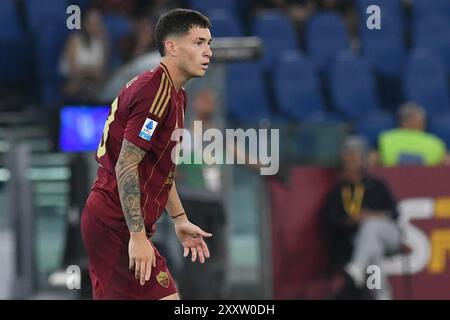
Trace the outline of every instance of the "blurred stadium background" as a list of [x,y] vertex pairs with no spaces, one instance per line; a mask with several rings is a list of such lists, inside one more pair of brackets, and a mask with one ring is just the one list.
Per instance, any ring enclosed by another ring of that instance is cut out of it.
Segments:
[[[330,299],[336,278],[327,261],[326,238],[322,233],[319,208],[332,181],[342,143],[348,135],[361,134],[373,149],[377,149],[378,133],[396,127],[396,112],[403,102],[414,101],[427,111],[428,129],[450,145],[450,0],[185,0],[140,1],[136,0],[1,0],[0,5],[0,243],[0,298],[49,299],[89,299],[85,257],[79,233],[79,216],[96,170],[94,155],[110,105],[121,87],[136,75],[157,65],[159,56],[152,38],[157,17],[167,9],[178,7],[198,9],[212,19],[212,37],[258,37],[263,45],[260,58],[226,62],[218,59],[211,65],[205,78],[192,81],[187,86],[189,101],[189,119],[195,119],[192,109],[214,111],[214,121],[219,128],[280,128],[280,174],[271,179],[245,166],[222,166],[220,177],[195,166],[180,167],[180,193],[193,220],[217,234],[211,253],[218,256],[207,266],[185,265],[168,219],[161,219],[155,240],[165,254],[185,298]],[[428,298],[449,299],[447,256],[450,240],[443,238],[433,246],[432,230],[449,230],[450,204],[449,166],[385,168],[376,166],[372,170],[389,182],[398,199],[427,198],[441,200],[441,209],[414,223],[429,238],[430,256],[423,267],[410,275],[398,274],[392,277],[395,299]],[[74,89],[70,87],[73,75],[64,68],[71,37],[78,31],[66,28],[67,9],[70,4],[79,5],[82,17],[92,7],[99,16],[88,21],[92,35],[97,35],[105,54],[97,60],[100,75]],[[67,290],[64,276],[69,265],[80,265],[82,272],[82,290]],[[367,7],[373,4],[381,7],[381,31],[366,28]],[[441,262],[434,260],[437,246],[443,256]]]

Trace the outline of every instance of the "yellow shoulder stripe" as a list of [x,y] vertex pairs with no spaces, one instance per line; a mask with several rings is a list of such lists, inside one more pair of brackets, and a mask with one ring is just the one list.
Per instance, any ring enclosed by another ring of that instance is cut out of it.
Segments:
[[161,100],[165,100],[165,96],[167,93],[167,88],[168,84],[167,78],[164,72],[162,75],[161,82],[160,82],[158,90],[150,108],[149,112],[152,114],[156,115],[155,108],[158,104],[159,105]]

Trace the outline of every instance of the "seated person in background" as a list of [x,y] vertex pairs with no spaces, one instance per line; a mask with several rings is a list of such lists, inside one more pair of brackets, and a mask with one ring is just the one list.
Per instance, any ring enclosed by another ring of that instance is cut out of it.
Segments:
[[60,73],[67,78],[63,89],[65,97],[71,99],[79,99],[88,100],[94,97],[104,78],[107,64],[108,48],[105,31],[100,13],[96,10],[92,9],[82,15],[82,20],[81,31],[70,34],[65,47],[60,65]]
[[378,146],[379,158],[378,162],[384,166],[409,165],[425,165],[430,166],[448,163],[448,157],[446,154],[446,147],[444,142],[435,135],[425,132],[426,122],[426,115],[425,110],[415,103],[409,102],[400,107],[399,114],[400,128],[389,130],[381,133],[379,137]]
[[[337,184],[328,195],[323,214],[329,240],[331,245],[330,256],[334,267],[344,267],[344,284],[335,298],[340,299],[356,299],[360,297],[366,284],[366,272],[369,265],[380,265],[380,260],[387,254],[393,254],[401,249],[400,233],[395,221],[397,217],[396,202],[387,185],[382,181],[369,175],[366,171],[366,150],[365,142],[359,138],[350,138],[344,144],[342,155],[342,165],[340,173],[340,178]],[[387,280],[382,270],[381,289],[375,290],[374,294],[377,299],[389,299],[390,295]]]

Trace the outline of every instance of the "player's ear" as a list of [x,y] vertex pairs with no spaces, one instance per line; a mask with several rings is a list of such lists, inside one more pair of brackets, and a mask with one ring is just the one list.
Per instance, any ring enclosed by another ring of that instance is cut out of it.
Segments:
[[176,44],[174,40],[166,40],[165,43],[165,47],[166,55],[175,57],[177,55]]

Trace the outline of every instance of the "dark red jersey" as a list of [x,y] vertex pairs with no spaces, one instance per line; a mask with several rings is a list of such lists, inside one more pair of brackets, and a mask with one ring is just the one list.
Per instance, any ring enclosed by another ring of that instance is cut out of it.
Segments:
[[129,233],[121,206],[116,179],[115,168],[124,138],[143,149],[147,151],[138,168],[141,194],[141,208],[144,219],[146,230],[150,234],[154,233],[154,226],[166,206],[168,195],[173,183],[173,177],[176,166],[171,157],[172,152],[176,147],[177,141],[171,138],[175,129],[183,127],[186,104],[186,93],[182,87],[177,93],[166,67],[162,63],[153,70],[146,72],[131,80],[125,87],[111,105],[111,111],[106,121],[102,138],[96,156],[99,167],[96,179],[86,206],[106,224],[119,231]]

